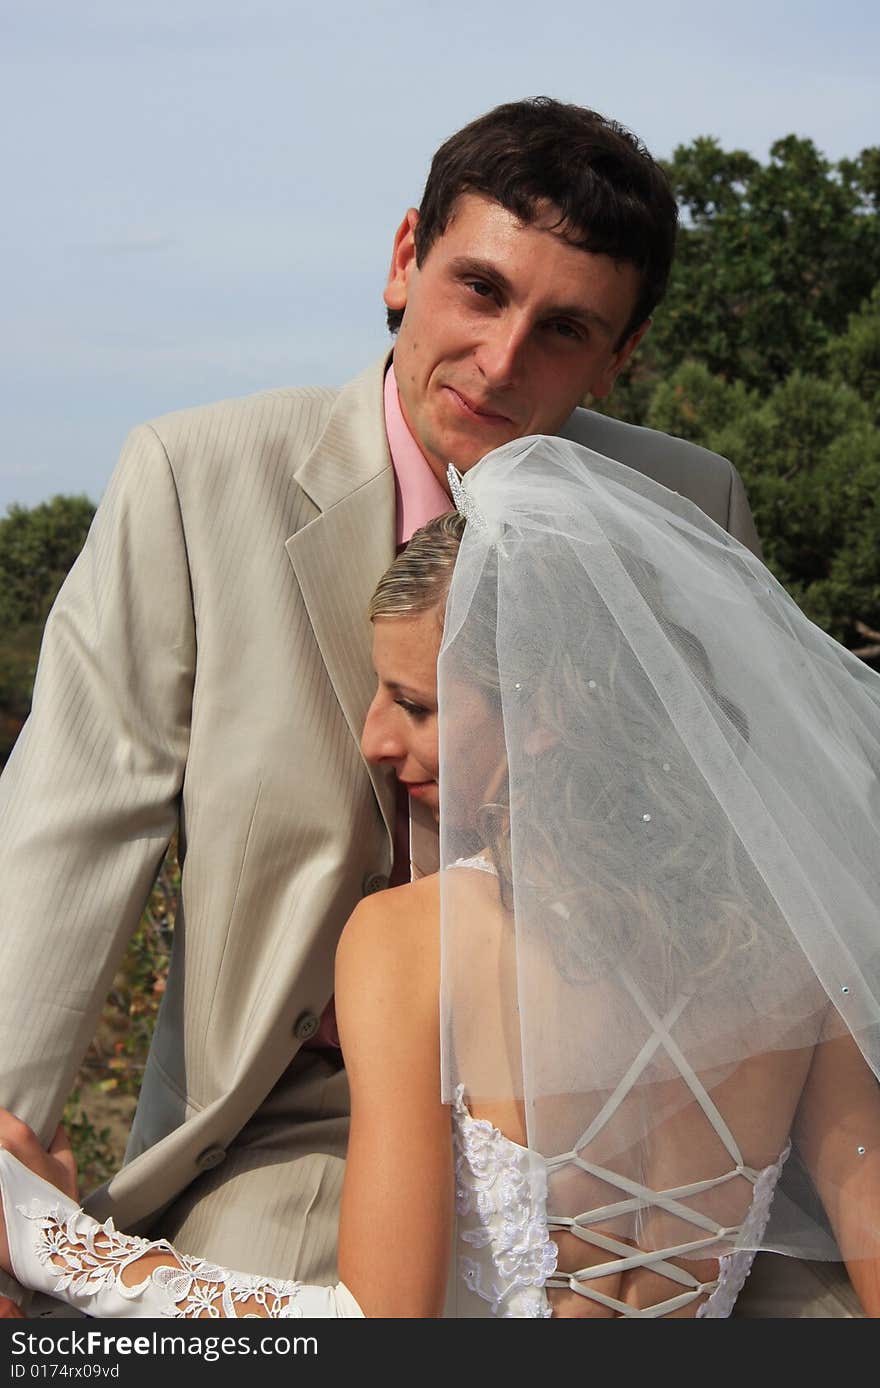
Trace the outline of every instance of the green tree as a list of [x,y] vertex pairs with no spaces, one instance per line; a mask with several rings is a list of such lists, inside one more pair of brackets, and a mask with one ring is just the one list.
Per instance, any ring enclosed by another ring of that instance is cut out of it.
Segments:
[[0,627],[6,629],[32,623],[42,624],[62,582],[82,547],[95,511],[94,504],[85,496],[58,496],[31,509],[14,504],[0,521]]
[[[666,166],[683,217],[667,298],[657,312],[652,330],[609,402],[608,412],[641,424],[647,418],[653,387],[686,359],[700,360],[714,375],[758,389],[770,390],[795,370],[818,375],[828,370],[830,342],[845,332],[853,314],[858,317],[880,277],[880,148],[867,148],[856,158],[833,163],[822,157],[811,140],[790,135],[775,142],[765,164],[743,151],[724,151],[716,140],[704,136],[678,148]],[[876,330],[876,320],[853,324],[851,351],[870,355],[865,335]]]
[[[852,648],[863,644],[864,628],[876,631],[880,625],[880,517],[874,500],[880,488],[880,435],[871,406],[844,379],[811,377],[796,371],[767,395],[713,375],[703,363],[687,362],[676,369],[652,394],[647,421],[650,426],[688,438],[732,459],[743,477],[768,564],[812,619]],[[849,359],[835,340],[832,355]]]
[[724,151],[714,139],[701,138],[677,149],[667,168],[683,215],[679,246],[668,293],[647,340],[605,407],[609,413],[694,441],[731,458],[743,476],[767,562],[811,618],[851,648],[880,661],[880,518],[876,503],[880,477],[880,147],[865,149],[857,158],[829,163],[809,140],[789,136],[774,143],[766,164],[742,151]]
[[871,408],[876,422],[880,424],[880,283],[856,313],[850,315],[847,330],[829,344],[828,363],[832,377],[853,387]]
[[65,576],[82,547],[96,508],[85,496],[69,497],[58,496],[32,509],[14,505],[0,521],[0,768],[5,763],[30,708],[31,693],[44,621]]

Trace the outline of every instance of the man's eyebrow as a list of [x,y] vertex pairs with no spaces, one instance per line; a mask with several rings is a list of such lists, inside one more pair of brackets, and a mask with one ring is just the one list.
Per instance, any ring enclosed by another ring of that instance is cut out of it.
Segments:
[[[452,273],[459,276],[467,275],[493,283],[505,294],[510,295],[513,287],[506,275],[492,262],[473,257],[463,256],[454,258],[449,262]],[[604,316],[588,306],[581,304],[558,304],[551,307],[548,313],[552,316],[577,319],[594,326],[610,338],[616,338],[614,328]]]

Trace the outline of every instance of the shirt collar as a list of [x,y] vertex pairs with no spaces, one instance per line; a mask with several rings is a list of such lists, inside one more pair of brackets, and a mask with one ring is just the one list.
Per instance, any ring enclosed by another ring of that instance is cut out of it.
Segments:
[[386,373],[384,384],[384,411],[386,431],[396,483],[396,539],[398,547],[408,542],[414,532],[433,518],[450,510],[453,503],[430,467],[406,423],[401,406],[392,361]]

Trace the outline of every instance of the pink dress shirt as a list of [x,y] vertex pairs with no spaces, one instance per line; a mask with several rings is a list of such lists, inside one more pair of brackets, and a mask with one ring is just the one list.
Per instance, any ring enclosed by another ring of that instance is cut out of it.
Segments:
[[435,517],[451,509],[452,505],[448,494],[431,469],[406,423],[400,403],[392,361],[386,373],[384,385],[384,406],[385,424],[396,484],[396,536],[398,549],[409,541],[415,531]]

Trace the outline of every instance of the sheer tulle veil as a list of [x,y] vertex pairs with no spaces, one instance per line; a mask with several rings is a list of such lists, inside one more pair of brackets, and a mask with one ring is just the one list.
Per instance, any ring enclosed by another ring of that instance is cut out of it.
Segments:
[[[605,1233],[643,1247],[682,1247],[714,1254],[757,1245],[808,1257],[844,1257],[796,1153],[787,1160],[766,1229],[745,1218],[758,1174],[785,1157],[817,1053],[851,1037],[863,1064],[880,1075],[880,678],[809,621],[759,560],[688,501],[623,466],[564,440],[535,437],[497,449],[464,477],[462,504],[470,516],[450,587],[439,668],[442,938],[442,1062],[444,1099],[515,1103],[524,1117],[528,1144],[550,1163],[550,1211],[563,1222],[600,1208]],[[498,878],[455,867],[476,853],[493,863]]]

